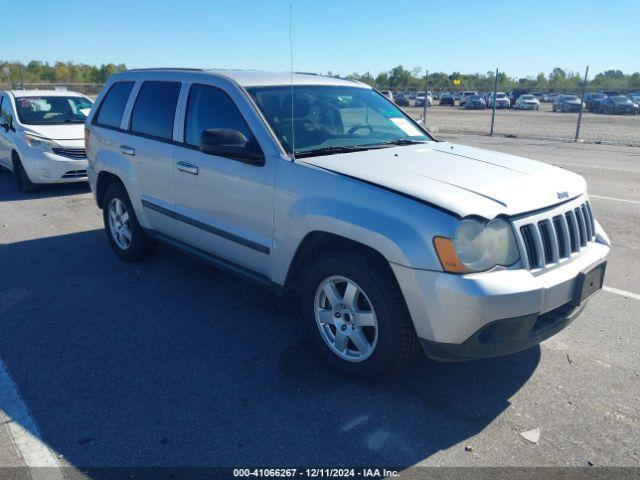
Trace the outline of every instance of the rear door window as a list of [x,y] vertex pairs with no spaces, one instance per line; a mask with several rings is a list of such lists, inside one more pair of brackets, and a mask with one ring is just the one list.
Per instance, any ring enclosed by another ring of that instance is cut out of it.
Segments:
[[155,81],[146,81],[142,85],[138,94],[131,116],[130,128],[131,132],[170,141],[173,137],[173,130],[176,107],[181,87],[181,82]]
[[111,87],[101,104],[96,119],[96,124],[114,128],[119,128],[127,101],[134,84],[134,82],[116,82]]

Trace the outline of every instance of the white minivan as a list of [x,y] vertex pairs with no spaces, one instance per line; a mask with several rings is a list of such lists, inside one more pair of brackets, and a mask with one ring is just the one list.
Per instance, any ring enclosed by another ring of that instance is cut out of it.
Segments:
[[[568,326],[602,285],[610,242],[594,216],[583,177],[552,165],[437,140],[382,94],[359,82],[305,74],[159,69],[122,72],[109,77],[87,121],[88,175],[111,247],[124,261],[146,260],[160,241],[276,291],[292,291],[300,295],[302,312],[287,328],[307,328],[324,361],[343,374],[373,380],[398,372],[412,360],[419,345],[434,360],[464,360],[512,353],[537,344]],[[247,330],[269,328],[260,320],[224,318]]]
[[5,168],[14,172],[18,187],[24,192],[34,191],[42,184],[77,182],[87,181],[86,169],[87,165],[84,138],[84,123],[92,106],[91,100],[82,94],[68,91],[24,90],[0,91],[0,168]]

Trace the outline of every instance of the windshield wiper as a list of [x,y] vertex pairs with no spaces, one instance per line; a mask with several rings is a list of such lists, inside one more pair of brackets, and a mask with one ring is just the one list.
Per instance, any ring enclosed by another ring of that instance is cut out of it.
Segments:
[[324,147],[298,152],[295,154],[296,158],[310,157],[313,156],[330,155],[334,154],[355,152],[383,148],[388,148],[394,145],[387,143],[382,144],[361,145],[347,146],[334,146]]
[[424,140],[398,139],[390,141],[379,144],[381,145],[400,146],[409,145],[428,143]]

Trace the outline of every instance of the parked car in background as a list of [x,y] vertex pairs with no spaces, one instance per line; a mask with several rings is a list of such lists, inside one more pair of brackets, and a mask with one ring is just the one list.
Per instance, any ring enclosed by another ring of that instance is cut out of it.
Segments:
[[623,95],[619,95],[617,96],[607,97],[600,102],[600,107],[598,111],[599,113],[614,114],[627,114],[634,115],[638,113],[640,107],[628,97]]
[[465,100],[464,107],[466,109],[486,109],[486,103],[481,95],[472,95]]
[[397,93],[394,97],[394,102],[399,106],[406,106],[406,107],[410,106],[410,101],[408,96],[404,93],[400,92],[401,93]]
[[427,92],[421,91],[416,94],[415,105],[416,107],[423,106],[425,105],[425,101],[426,101],[428,106],[432,105],[433,101],[432,97],[431,92]]
[[517,100],[522,95],[527,94],[530,92],[528,90],[522,89],[515,89],[510,92],[509,96],[510,104],[512,108],[515,108]]
[[540,110],[540,102],[536,97],[531,94],[524,94],[519,96],[516,102],[515,108],[521,110]]
[[629,97],[633,102],[639,105],[640,105],[640,93],[633,93],[635,94],[630,94]]
[[84,137],[84,123],[92,107],[92,101],[82,94],[70,91],[25,90],[0,91],[0,167],[13,171],[18,186],[22,192],[33,192],[42,184],[82,182],[87,181],[87,164]]
[[394,100],[393,92],[389,90],[381,90],[380,93],[384,96],[390,100]]
[[491,92],[488,98],[487,107],[493,108],[495,101],[495,108],[497,109],[510,108],[510,101],[506,93],[502,92],[496,92],[494,100],[494,94],[495,93]]
[[603,90],[601,93],[605,94],[606,96],[611,97],[619,96],[622,94],[618,91],[614,90]]
[[[302,310],[291,328],[305,328],[324,363],[344,375],[371,382],[399,373],[412,361],[420,346],[432,359],[465,360],[508,354],[532,347],[563,329],[580,314],[586,302],[602,287],[610,247],[608,237],[593,216],[584,178],[567,170],[511,155],[436,141],[402,110],[361,83],[313,75],[238,71],[144,70],[111,74],[86,122],[89,183],[103,218],[107,240],[117,257],[132,262],[149,259],[159,241],[276,291],[295,293]],[[273,326],[255,322],[243,326],[268,350]],[[295,355],[305,355],[304,346]]]
[[465,91],[461,93],[459,103],[460,106],[464,106],[465,103],[467,99],[471,97],[471,96],[478,95],[478,91]]
[[453,94],[449,93],[444,93],[440,95],[439,104],[441,106],[455,106],[455,99]]
[[580,98],[574,95],[558,95],[553,104],[552,110],[555,112],[578,112],[583,108],[583,104]]
[[585,106],[588,111],[595,112],[599,111],[600,107],[600,104],[603,99],[607,98],[607,95],[601,92],[593,92],[585,94]]

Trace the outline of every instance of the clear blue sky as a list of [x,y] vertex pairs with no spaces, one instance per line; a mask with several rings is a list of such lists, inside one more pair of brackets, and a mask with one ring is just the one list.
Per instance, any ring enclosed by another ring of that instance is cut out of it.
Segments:
[[520,76],[550,72],[554,66],[581,72],[588,63],[594,73],[608,69],[620,69],[627,73],[640,70],[640,0],[592,1],[538,0],[534,2],[496,0],[492,2],[407,0],[386,1],[362,0],[114,0],[39,0],[19,2],[4,0],[2,41],[0,59],[25,61],[36,59],[52,62],[59,60],[89,63],[125,63],[128,67],[181,66],[279,70],[289,69],[289,4],[293,3],[294,69],[298,71],[347,73],[368,71],[375,74],[401,64],[407,68],[420,67],[432,71],[484,73],[498,66],[509,75]]

